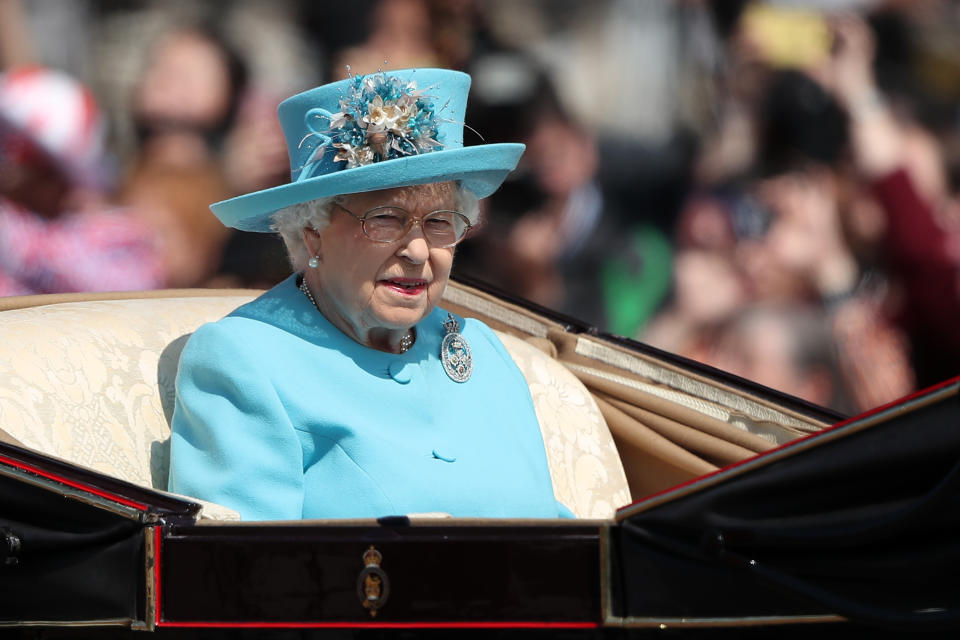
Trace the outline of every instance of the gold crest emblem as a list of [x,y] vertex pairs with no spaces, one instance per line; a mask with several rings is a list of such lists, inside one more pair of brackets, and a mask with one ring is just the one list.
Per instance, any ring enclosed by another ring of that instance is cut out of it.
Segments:
[[389,581],[386,574],[380,566],[382,554],[371,545],[362,555],[364,566],[357,579],[357,593],[363,607],[369,611],[371,617],[376,617],[378,611],[385,603],[389,594]]

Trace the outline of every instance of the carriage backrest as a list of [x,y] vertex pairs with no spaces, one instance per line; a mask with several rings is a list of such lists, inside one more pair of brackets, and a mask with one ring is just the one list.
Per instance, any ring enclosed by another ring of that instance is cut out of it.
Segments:
[[[166,485],[175,375],[180,354],[190,334],[201,324],[218,319],[254,297],[254,292],[218,291],[162,294],[114,299],[73,299],[48,305],[44,299],[23,299],[23,308],[17,308],[17,300],[6,299],[0,317],[0,431],[24,446],[145,486],[163,489]],[[505,334],[501,336],[528,382],[541,425],[557,497],[581,517],[610,518],[615,508],[629,502],[630,495],[616,448],[601,414],[587,389],[566,368],[523,340]]]

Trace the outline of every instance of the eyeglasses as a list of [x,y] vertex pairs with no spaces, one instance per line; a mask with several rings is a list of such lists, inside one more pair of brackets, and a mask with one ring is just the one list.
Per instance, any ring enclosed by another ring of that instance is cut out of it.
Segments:
[[428,243],[435,248],[446,248],[454,246],[461,241],[472,226],[466,216],[459,212],[450,210],[438,210],[429,213],[420,218],[415,217],[403,208],[392,206],[377,206],[359,216],[339,204],[335,205],[361,222],[361,227],[365,236],[374,242],[383,243],[395,242],[406,236],[414,224],[419,224]]

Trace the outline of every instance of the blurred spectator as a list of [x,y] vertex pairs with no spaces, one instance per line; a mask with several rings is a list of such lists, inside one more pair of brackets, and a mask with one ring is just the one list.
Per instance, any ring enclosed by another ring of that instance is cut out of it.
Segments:
[[129,176],[118,197],[124,204],[152,229],[163,258],[165,287],[186,288],[204,285],[216,271],[221,259],[221,248],[228,235],[223,226],[209,211],[209,204],[223,199],[228,190],[221,172],[212,164],[205,163],[193,169],[159,164],[152,166],[141,166]]
[[429,8],[425,0],[379,0],[370,12],[358,14],[369,16],[369,29],[367,37],[362,43],[346,48],[333,56],[332,77],[339,78],[349,67],[350,73],[367,74],[382,68],[396,69],[437,66],[439,57],[431,44],[431,18]]
[[814,307],[787,303],[783,304],[762,304],[739,309],[721,329],[717,336],[710,363],[726,371],[822,406],[849,407],[835,358],[829,326]]
[[[493,281],[506,290],[615,333],[634,335],[665,294],[669,277],[670,249],[664,237],[618,208],[600,179],[600,150],[590,130],[572,120],[558,100],[547,77],[520,56],[503,55],[500,65],[513,64],[496,70],[481,69],[474,82],[476,97],[467,117],[472,127],[479,129],[486,141],[519,140],[527,144],[518,175],[487,203],[487,226],[474,247],[464,247],[465,256],[458,258],[457,272]],[[482,259],[496,254],[496,262]]]
[[[285,139],[276,114],[276,102],[263,92],[249,92],[243,104],[235,125],[228,138],[224,156],[223,165],[232,192],[240,193],[263,189],[287,182],[289,178],[289,164]],[[270,288],[291,273],[285,250],[277,235],[229,230],[211,277],[205,281],[205,286],[224,287]],[[213,216],[204,216],[208,221]]]
[[[0,0],[0,61],[62,60],[75,72],[88,74],[105,97],[133,96],[130,107],[112,100],[119,135],[113,140],[124,178],[121,199],[155,228],[171,285],[270,286],[290,272],[268,235],[226,234],[207,209],[211,201],[285,182],[289,168],[275,113],[277,98],[317,84],[324,69],[334,75],[433,64],[470,71],[474,84],[466,122],[489,142],[522,140],[529,146],[520,169],[486,205],[486,225],[458,249],[457,274],[477,277],[616,333],[641,336],[654,344],[710,363],[746,341],[741,327],[789,326],[782,310],[818,315],[822,326],[801,336],[818,353],[833,353],[832,382],[813,390],[794,387],[788,376],[766,375],[758,356],[748,375],[845,410],[868,408],[958,373],[960,298],[960,12],[955,1],[808,3],[733,0],[721,2],[526,0],[358,0],[348,5],[286,1],[227,0],[211,4],[146,0],[129,3]],[[16,198],[38,211],[85,209],[105,196],[42,154],[35,159],[13,134],[4,134],[4,211]],[[77,40],[91,42],[90,53],[63,58]],[[0,265],[17,257],[17,243],[0,254]],[[71,25],[70,37],[50,42],[63,23]],[[825,5],[862,13],[830,16]],[[30,188],[30,176],[42,175],[45,189]],[[244,47],[234,53],[222,34]],[[509,257],[490,265],[489,254]]]
[[[316,84],[324,65],[321,42],[307,42],[300,18],[303,5],[295,0],[278,0],[268,5],[251,0],[236,0],[214,4],[148,1],[103,8],[100,28],[104,36],[100,49],[101,83],[112,90],[115,108],[114,117],[127,124],[128,135],[116,141],[125,154],[123,199],[144,206],[144,213],[159,229],[170,266],[170,286],[256,285],[235,269],[245,265],[244,274],[280,273],[278,280],[290,273],[282,250],[261,233],[238,239],[243,233],[225,229],[209,211],[210,202],[286,182],[289,178],[285,143],[275,112],[281,98]],[[180,183],[180,190],[163,190],[148,185]],[[246,264],[257,256],[269,262],[259,269]]]
[[121,211],[107,204],[103,188],[103,139],[106,126],[92,93],[65,73],[35,66],[12,69],[0,76],[0,295],[86,291],[132,290],[154,288],[162,284],[162,273],[150,230]]
[[485,17],[483,3],[472,0],[428,0],[431,22],[430,35],[432,39],[432,46],[442,67],[461,70],[468,67],[477,53],[477,46],[483,47],[489,36],[488,26]]
[[278,100],[268,93],[252,87],[247,93],[240,107],[237,117],[224,145],[222,160],[225,176],[233,193],[245,193],[278,185],[289,180],[289,165],[285,139],[277,117]]
[[657,314],[641,334],[643,340],[658,347],[698,361],[710,362],[719,327],[749,300],[744,276],[727,254],[718,251],[688,247],[677,250],[673,272],[673,294],[671,303]]
[[883,261],[894,287],[895,319],[909,336],[914,369],[921,385],[929,385],[960,373],[960,333],[957,328],[960,317],[960,255],[956,250],[960,236],[949,230],[937,216],[936,211],[945,207],[950,199],[943,173],[943,159],[929,143],[929,136],[918,136],[914,130],[898,123],[875,83],[873,72],[874,41],[866,23],[849,16],[836,22],[837,56],[825,76],[849,114],[853,125],[853,158],[857,168],[872,190],[884,213],[884,230],[880,239]]
[[122,202],[131,206],[156,229],[159,246],[164,254],[168,286],[187,287],[202,285],[214,274],[228,233],[208,209],[209,204],[233,195],[220,161],[220,149],[234,122],[246,80],[245,65],[219,35],[207,27],[189,25],[174,28],[161,35],[153,46],[132,101],[133,117],[138,139],[138,149],[121,189]]
[[847,148],[847,119],[841,107],[815,82],[802,72],[784,70],[771,75],[759,116],[758,166],[765,177],[754,183],[757,197],[769,217],[763,234],[755,242],[745,243],[741,256],[755,294],[764,298],[781,297],[821,300],[847,293],[855,287],[859,278],[859,269],[845,239],[841,216],[848,195],[854,188],[840,163]]
[[[769,14],[747,11],[734,42],[736,58],[751,69],[750,89],[740,96],[753,96],[750,108],[737,113],[747,115],[749,142],[740,146],[748,152],[717,156],[718,145],[705,144],[704,153],[726,171],[699,171],[700,180],[721,181],[702,185],[704,194],[691,198],[680,219],[673,304],[653,322],[644,337],[658,346],[711,362],[744,303],[786,305],[822,314],[819,350],[835,353],[835,379],[832,402],[847,402],[843,410],[864,410],[908,393],[914,386],[903,338],[884,313],[883,276],[862,259],[876,255],[867,248],[880,231],[870,193],[849,168],[848,113],[813,79],[832,63],[826,21],[812,13],[790,16],[799,32],[807,19],[805,46],[781,50],[782,41],[768,37],[782,26],[780,8]],[[757,358],[747,377],[786,384],[770,360],[771,372],[758,370],[764,360]],[[731,121],[726,119],[717,136],[729,136]]]
[[187,25],[167,30],[153,45],[133,97],[132,111],[142,158],[168,166],[195,166],[209,161],[218,149],[233,122],[246,81],[246,67],[240,58],[219,34],[210,27],[199,25]]

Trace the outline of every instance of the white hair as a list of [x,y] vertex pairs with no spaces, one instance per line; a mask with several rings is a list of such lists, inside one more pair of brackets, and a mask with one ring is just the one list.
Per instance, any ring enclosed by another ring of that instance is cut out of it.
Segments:
[[[308,227],[320,233],[329,223],[333,204],[343,201],[345,194],[331,197],[316,199],[291,205],[278,210],[272,214],[272,229],[280,234],[286,247],[290,264],[295,271],[301,271],[305,269],[311,256],[303,237],[303,229]],[[466,216],[472,225],[476,224],[479,218],[479,198],[461,183],[456,182],[456,207]]]

